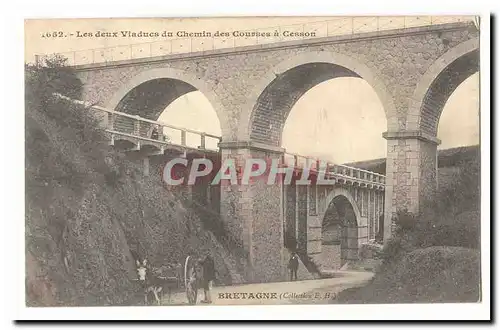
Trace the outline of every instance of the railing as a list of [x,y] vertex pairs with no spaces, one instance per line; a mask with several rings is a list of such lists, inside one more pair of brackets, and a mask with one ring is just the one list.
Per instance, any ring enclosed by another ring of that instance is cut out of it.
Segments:
[[[378,32],[396,29],[464,22],[474,22],[474,16],[378,16],[374,17],[338,17],[323,21],[250,30],[241,30],[229,32],[229,36],[221,37],[215,37],[211,35],[183,37],[167,40],[77,51],[58,53],[68,59],[68,65],[80,65],[146,58],[176,54],[216,50],[296,40],[322,38],[331,36],[352,35],[367,32]],[[37,54],[34,60],[39,61],[50,55],[45,54]],[[179,36],[179,31],[175,34]]]
[[158,143],[165,145],[171,145],[189,148],[212,151],[218,151],[218,145],[222,137],[194,130],[179,127],[165,123],[151,120],[121,112],[111,110],[85,102],[71,99],[61,95],[57,96],[61,98],[87,107],[98,120],[103,128],[108,132],[115,135],[131,138],[139,138],[144,141],[148,141]]
[[291,153],[285,153],[283,161],[285,165],[297,168],[308,168],[314,171],[322,171],[324,166],[326,174],[346,179],[354,180],[358,182],[385,185],[385,176],[381,174],[366,170],[352,167],[345,165],[339,165],[326,162],[326,163],[314,158]]
[[[72,99],[56,93],[56,96],[74,103],[80,104],[92,111],[94,116],[98,119],[107,132],[116,135],[158,143],[202,150],[218,151],[218,147],[211,149],[207,147],[207,140],[210,139],[218,144],[221,140],[221,137],[203,132],[182,128],[161,122],[150,120],[137,116],[115,111],[91,104],[87,102]],[[343,165],[332,164],[327,162],[325,170],[326,174],[341,178],[363,183],[385,185],[385,176],[377,173],[366,170]],[[296,168],[307,168],[318,171],[322,170],[322,164],[321,160],[309,157],[291,153],[285,153],[282,160],[284,165]],[[189,146],[187,142],[187,134],[191,134],[195,137],[199,137],[199,143]],[[165,134],[166,129],[181,134],[177,144],[172,141],[172,135]],[[154,135],[154,129],[158,134]]]

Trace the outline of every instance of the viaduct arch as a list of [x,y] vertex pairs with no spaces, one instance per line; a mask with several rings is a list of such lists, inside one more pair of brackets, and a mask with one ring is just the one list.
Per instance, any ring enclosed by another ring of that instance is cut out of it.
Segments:
[[239,120],[238,139],[256,141],[280,147],[283,126],[290,111],[299,98],[310,89],[324,81],[339,77],[357,77],[365,80],[376,92],[382,104],[388,120],[397,121],[396,110],[393,100],[384,84],[378,77],[378,73],[363,63],[351,57],[338,53],[326,51],[314,51],[300,54],[282,61],[266,74],[256,85],[250,94],[247,103],[244,107]]
[[407,114],[407,126],[408,130],[422,130],[436,137],[439,119],[445,104],[448,99],[458,86],[469,77],[479,70],[479,39],[475,38],[464,42],[449,50],[439,58],[431,65],[420,79],[410,100]]
[[[159,88],[171,86],[172,95],[162,95],[157,104],[152,104],[150,115],[154,115],[156,107],[188,91],[199,90],[207,97],[218,115],[222,132],[221,157],[235,159],[237,166],[249,158],[277,157],[283,153],[281,146],[281,129],[292,106],[306,91],[322,81],[337,77],[358,77],[365,80],[376,92],[385,111],[388,130],[383,135],[387,140],[387,162],[385,183],[384,238],[391,237],[391,217],[401,208],[417,214],[425,198],[431,198],[436,187],[437,149],[439,141],[436,137],[437,124],[444,104],[455,88],[479,68],[478,29],[468,23],[439,24],[435,25],[373,32],[362,32],[347,36],[339,35],[316,40],[302,40],[227,49],[217,49],[189,54],[172,54],[152,59],[134,59],[122,62],[86,65],[77,68],[85,86],[84,100],[115,109],[131,90],[138,94],[145,92],[137,86],[156,80]],[[256,182],[250,186],[228,187],[221,192],[221,214],[230,231],[242,240],[249,253],[249,280],[267,281],[283,278],[283,240],[282,223],[283,187]]]
[[155,68],[140,72],[123,82],[120,86],[111,96],[106,104],[106,108],[141,116],[152,120],[156,120],[163,110],[172,102],[176,99],[190,92],[199,91],[208,99],[218,117],[223,135],[228,128],[225,122],[226,116],[226,112],[218,96],[211,86],[204,79],[193,74],[187,71],[163,67],[165,68]]
[[342,187],[336,187],[327,195],[326,200],[327,208],[318,215],[322,225],[321,236],[321,253],[315,257],[321,267],[328,269],[336,269],[342,267],[347,261],[353,261],[358,259],[358,250],[361,245],[367,241],[367,233],[368,227],[367,218],[362,216],[358,204],[355,200],[350,191]]

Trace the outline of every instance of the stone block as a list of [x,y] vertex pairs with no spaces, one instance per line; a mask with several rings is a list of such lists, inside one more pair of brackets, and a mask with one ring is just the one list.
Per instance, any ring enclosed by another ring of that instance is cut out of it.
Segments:
[[318,216],[308,216],[308,225],[310,228],[313,227],[321,227],[322,221],[322,219]]
[[358,227],[358,237],[361,241],[362,238],[366,238],[368,235],[368,227]]
[[392,120],[388,120],[387,123],[387,129],[390,131],[396,131],[400,129],[401,129],[399,122]]
[[322,228],[320,227],[308,227],[307,237],[308,241],[319,240],[323,239],[322,238]]
[[307,244],[307,249],[308,253],[320,253],[322,250],[322,245],[321,241],[308,241]]

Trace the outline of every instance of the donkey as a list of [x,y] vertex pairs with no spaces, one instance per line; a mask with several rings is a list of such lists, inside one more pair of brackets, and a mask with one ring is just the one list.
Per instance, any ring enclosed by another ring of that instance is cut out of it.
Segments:
[[148,293],[152,292],[158,305],[162,303],[161,302],[163,287],[163,282],[165,281],[151,273],[151,270],[147,263],[147,259],[143,259],[142,263],[138,260],[136,260],[138,279],[142,286],[144,293],[145,304],[148,305]]
[[[162,304],[161,303],[162,297],[165,291],[168,290],[169,300],[171,295],[172,286],[177,286],[179,277],[170,278],[165,276],[167,274],[163,274],[165,266],[156,269],[148,266],[147,259],[143,259],[142,263],[138,260],[136,260],[137,270],[139,281],[142,285],[144,292],[145,304],[148,305],[148,294],[152,292],[158,305]],[[169,264],[167,267],[168,268],[172,267]]]

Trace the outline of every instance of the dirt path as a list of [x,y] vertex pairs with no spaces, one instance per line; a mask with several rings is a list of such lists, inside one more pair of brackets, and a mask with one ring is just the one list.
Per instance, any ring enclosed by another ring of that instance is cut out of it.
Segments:
[[[368,282],[374,275],[370,272],[350,272],[346,271],[337,273],[338,277],[326,279],[298,281],[294,282],[281,282],[250,284],[218,287],[214,287],[212,291],[212,305],[244,305],[267,304],[322,304],[329,303],[341,291],[349,288],[361,286]],[[186,293],[173,293],[170,298],[165,296],[162,302],[163,305],[187,305]],[[198,290],[198,305],[204,297],[203,290]]]

